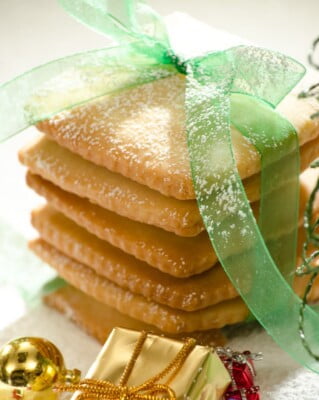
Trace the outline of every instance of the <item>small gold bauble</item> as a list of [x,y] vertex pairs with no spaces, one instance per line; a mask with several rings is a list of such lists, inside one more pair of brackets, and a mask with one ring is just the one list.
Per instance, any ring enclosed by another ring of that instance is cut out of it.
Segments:
[[53,343],[41,338],[26,337],[13,340],[9,342],[0,349],[0,381],[8,385],[16,387],[23,387],[33,391],[40,391],[50,388],[54,383],[67,381],[76,382],[80,379],[80,371],[77,370],[71,371],[66,370],[64,360],[61,353]]

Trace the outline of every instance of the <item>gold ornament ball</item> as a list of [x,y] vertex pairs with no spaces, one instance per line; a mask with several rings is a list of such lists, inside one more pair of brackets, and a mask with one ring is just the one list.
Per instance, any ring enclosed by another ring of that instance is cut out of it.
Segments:
[[10,341],[0,349],[0,381],[8,385],[16,387],[23,387],[33,391],[39,391],[47,389],[57,382],[77,382],[80,377],[80,371],[77,370],[71,371],[66,370],[64,360],[62,355],[55,345],[45,339],[32,337],[24,337]]

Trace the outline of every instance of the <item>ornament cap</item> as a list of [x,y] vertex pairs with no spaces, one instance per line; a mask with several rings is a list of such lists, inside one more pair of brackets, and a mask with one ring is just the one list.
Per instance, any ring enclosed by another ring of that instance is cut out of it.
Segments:
[[69,384],[76,384],[80,382],[81,378],[81,371],[77,369],[74,369],[70,370],[65,370],[65,372],[63,382]]

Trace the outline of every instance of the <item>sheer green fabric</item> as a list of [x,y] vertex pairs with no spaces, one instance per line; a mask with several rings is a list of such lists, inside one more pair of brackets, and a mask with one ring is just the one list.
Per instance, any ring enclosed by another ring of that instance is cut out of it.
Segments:
[[34,255],[29,250],[25,237],[17,232],[11,227],[0,217],[0,235],[1,239],[0,244],[0,285],[18,289],[19,293],[25,302],[31,307],[35,305],[39,304],[40,298],[39,294],[44,295],[64,285],[61,279],[56,277],[56,273],[50,268],[43,263]]
[[[4,140],[34,123],[49,117],[60,111],[102,96],[179,73],[186,74],[186,116],[187,140],[194,186],[200,211],[213,246],[226,272],[254,315],[280,345],[302,364],[319,373],[319,365],[309,354],[301,342],[298,332],[298,324],[300,301],[290,286],[295,267],[299,180],[299,147],[297,134],[293,126],[275,111],[276,106],[303,76],[304,68],[292,59],[264,49],[242,46],[208,54],[191,60],[181,60],[171,49],[165,27],[160,17],[141,0],[60,0],[64,8],[79,21],[119,42],[121,46],[74,55],[37,68],[6,84],[0,89],[0,139]],[[259,224],[255,221],[238,172],[232,149],[230,123],[238,128],[255,146],[261,157],[261,202]],[[308,306],[305,311],[306,331],[313,350],[319,350],[319,341],[314,337],[319,328],[319,316]],[[274,210],[280,210],[279,215],[274,215]]]

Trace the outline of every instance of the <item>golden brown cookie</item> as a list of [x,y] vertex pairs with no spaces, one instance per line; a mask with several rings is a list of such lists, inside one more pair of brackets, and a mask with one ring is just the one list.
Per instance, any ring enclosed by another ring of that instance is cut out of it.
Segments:
[[134,293],[139,294],[155,302],[186,311],[192,311],[200,309],[237,297],[237,293],[219,264],[201,274],[183,279],[177,278],[159,271],[132,256],[125,253],[93,235],[73,222],[62,214],[47,206],[46,206],[32,212],[32,223],[39,233],[42,239],[69,257],[93,269],[96,273],[121,287]]
[[123,216],[137,221],[157,226],[184,236],[195,236],[204,229],[196,201],[192,200],[183,201],[164,196],[158,192],[122,176],[109,171],[105,168],[100,167],[61,147],[54,142],[43,137],[20,152],[20,160],[34,173],[39,175],[65,190],[81,197],[87,198],[92,202]]
[[229,324],[234,324],[242,321],[246,319],[248,315],[248,310],[242,300],[238,298],[220,303],[201,310],[190,312],[178,310],[153,302],[140,295],[134,294],[118,286],[97,274],[91,269],[65,255],[41,239],[30,242],[30,248],[44,261],[51,265],[63,279],[80,290],[106,305],[110,306],[132,318],[137,319],[147,324],[153,325],[164,332],[176,334],[204,330],[217,329]]
[[47,200],[50,205],[93,234],[137,258],[162,271],[178,277],[187,277],[201,272],[209,268],[217,262],[217,258],[205,231],[194,237],[183,237],[150,225],[140,223],[118,215],[92,203],[88,200],[65,191],[39,176],[28,172],[27,177],[28,185]]
[[[123,91],[113,96],[107,96],[71,110],[65,111],[49,120],[38,124],[38,128],[65,147],[98,165],[125,176],[164,194],[183,200],[195,198],[190,172],[186,142],[185,121],[185,79],[183,75],[177,75]],[[277,108],[297,129],[301,146],[319,135],[319,121],[309,116],[319,109],[315,99],[299,99],[291,93]],[[260,158],[254,147],[236,130],[232,129],[234,152],[239,172],[243,179],[258,173],[260,169]]]
[[[235,313],[239,312],[240,318],[243,318],[245,305],[238,299],[223,302],[215,306],[209,307],[205,309],[193,312],[188,312],[175,310],[169,307],[163,306],[148,300],[141,296],[134,294],[122,289],[97,274],[91,269],[73,260],[57,250],[43,240],[39,239],[30,243],[30,247],[45,261],[52,265],[62,277],[76,286],[81,290],[103,303],[105,303],[134,318],[159,327],[159,329],[173,333],[180,332],[186,330],[206,330],[207,324],[204,320],[206,317],[212,320],[214,325],[219,326],[230,323],[230,318],[236,322],[241,321],[231,313],[232,307]],[[295,290],[301,296],[309,277],[295,279]],[[319,297],[319,279],[317,279],[309,297],[309,301],[316,301]],[[300,254],[304,237],[304,231],[300,230],[298,239],[298,254]],[[301,261],[300,256],[298,258],[298,265]],[[222,312],[222,316],[218,315]]]
[[[32,173],[39,175],[65,190],[81,197],[87,198],[92,202],[106,209],[133,220],[156,226],[182,236],[195,236],[205,229],[195,200],[183,201],[164,196],[157,192],[120,175],[110,172],[106,168],[100,167],[61,147],[54,142],[45,138],[40,138],[20,152],[20,160],[29,168]],[[319,138],[302,146],[301,153],[302,168],[305,169],[309,164],[319,153]],[[259,175],[254,175],[243,182],[251,201],[259,199]]]
[[[174,234],[152,226],[133,221],[97,206],[85,199],[67,192],[40,177],[29,172],[27,176],[27,184],[39,194],[45,197],[49,204],[69,218],[93,234],[100,238],[156,268],[177,277],[187,277],[205,271],[217,262],[217,258],[206,232],[190,238],[178,236]],[[314,183],[308,184],[309,178],[307,173],[301,180],[299,223],[302,224],[305,205]],[[255,215],[260,204],[254,202],[252,205]]]
[[[46,262],[53,266],[62,277],[70,283],[96,300],[113,308],[124,314],[148,324],[156,326],[160,330],[174,334],[185,332],[198,331],[210,329],[243,321],[248,315],[248,310],[242,301],[238,298],[220,303],[202,310],[191,312],[180,311],[155,303],[121,288],[98,275],[92,270],[66,256],[42,240],[38,239],[30,243],[31,249]],[[317,279],[311,295],[308,301],[314,301],[318,300],[319,292],[319,279]],[[307,279],[301,279],[296,286],[297,293],[301,294],[306,284]],[[302,241],[299,241],[299,250],[300,250]]]
[[[101,240],[76,224],[59,212],[48,206],[44,206],[32,213],[32,224],[38,231],[42,239],[69,257],[91,268],[98,274],[115,283],[119,286],[150,299],[158,303],[167,305],[174,308],[190,311],[201,309],[238,296],[236,291],[230,282],[219,263],[204,273],[185,279],[177,278],[159,271]],[[301,229],[299,235],[299,243],[305,239]]]
[[[113,308],[101,303],[75,288],[68,285],[48,295],[44,298],[44,302],[49,306],[64,314],[88,333],[97,339],[100,343],[104,343],[113,328],[118,327],[142,331],[143,330],[159,334],[163,333],[154,326],[148,325],[121,313]],[[220,346],[225,344],[226,340],[220,330],[209,330],[207,331],[187,333],[187,337],[192,336],[197,340],[198,344],[214,346]],[[170,335],[174,338],[182,339],[186,336],[181,334],[179,335]]]

